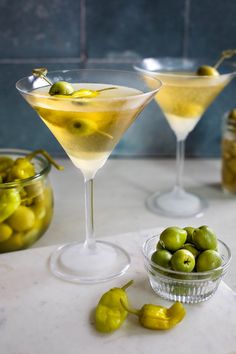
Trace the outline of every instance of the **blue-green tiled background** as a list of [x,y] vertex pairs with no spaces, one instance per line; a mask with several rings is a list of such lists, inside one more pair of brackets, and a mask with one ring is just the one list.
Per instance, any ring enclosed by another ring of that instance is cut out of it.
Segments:
[[[43,0],[0,0],[0,127],[0,148],[8,147],[33,149],[44,148],[53,154],[62,154],[63,150],[35,113],[24,101],[16,91],[15,82],[20,78],[29,74],[34,67],[45,66],[51,69],[89,67],[131,69],[134,62],[141,57],[158,56],[175,56],[216,58],[221,51],[227,48],[236,48],[236,1],[230,0],[124,0],[75,0],[53,0],[49,1]],[[175,151],[175,138],[155,102],[152,102],[125,135],[115,150],[116,155],[148,155],[173,156]],[[187,156],[205,156],[214,157],[220,155],[221,120],[224,112],[236,107],[236,81],[234,81],[218,98],[205,114],[203,118],[187,139]]]

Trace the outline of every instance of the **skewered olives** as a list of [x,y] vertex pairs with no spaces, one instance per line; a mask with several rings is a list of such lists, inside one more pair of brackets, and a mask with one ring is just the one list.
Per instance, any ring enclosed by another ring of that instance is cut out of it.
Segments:
[[200,66],[197,71],[197,75],[202,76],[219,76],[219,73],[215,68],[208,65],[202,65],[204,66]]
[[196,73],[197,75],[202,76],[218,76],[220,75],[217,69],[222,63],[225,59],[229,59],[230,58],[236,54],[236,49],[229,49],[223,51],[220,56],[216,62],[214,66],[204,65],[199,67]]
[[51,96],[58,95],[71,95],[73,92],[74,91],[73,87],[70,83],[63,81],[57,81],[57,82],[53,84],[50,88],[49,93]]

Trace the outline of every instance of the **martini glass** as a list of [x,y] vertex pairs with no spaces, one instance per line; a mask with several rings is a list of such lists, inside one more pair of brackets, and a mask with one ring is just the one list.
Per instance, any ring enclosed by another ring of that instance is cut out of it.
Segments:
[[[203,212],[207,205],[206,200],[185,191],[182,184],[182,178],[184,162],[185,145],[185,141],[188,135],[195,127],[208,107],[231,80],[235,75],[230,66],[221,66],[220,70],[221,74],[217,76],[200,76],[195,74],[197,70],[203,63],[198,60],[174,58],[163,58],[159,59],[153,58],[146,58],[139,62],[134,68],[146,75],[148,73],[161,80],[163,84],[162,90],[155,98],[176,137],[177,144],[176,153],[176,182],[173,188],[169,191],[162,193],[156,193],[148,198],[147,203],[148,208],[155,213],[159,213],[166,216],[181,217],[200,216]],[[151,88],[152,84],[150,81],[149,85]]]
[[[88,283],[102,282],[122,275],[128,268],[130,264],[130,258],[126,251],[117,245],[104,241],[96,241],[94,231],[93,206],[93,181],[96,173],[105,163],[114,148],[128,128],[134,121],[143,109],[160,89],[161,81],[150,76],[145,76],[151,83],[152,88],[149,87],[138,73],[107,70],[70,70],[49,72],[46,77],[41,77],[29,76],[18,81],[16,87],[25,99],[37,112],[41,118],[60,143],[73,163],[83,173],[85,186],[85,215],[86,223],[85,241],[62,245],[53,253],[50,259],[50,270],[58,277],[71,282]],[[66,96],[61,94],[53,96],[49,94],[50,85],[58,81],[64,81],[71,84],[75,93]]]

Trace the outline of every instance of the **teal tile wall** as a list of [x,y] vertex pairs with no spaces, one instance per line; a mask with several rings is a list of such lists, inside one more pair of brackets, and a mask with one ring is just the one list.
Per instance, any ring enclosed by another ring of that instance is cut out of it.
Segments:
[[[37,116],[16,91],[15,82],[20,78],[29,74],[34,67],[45,66],[52,69],[91,67],[133,70],[133,65],[138,58],[152,56],[160,57],[164,56],[197,57],[216,58],[224,48],[236,48],[236,1],[228,0],[177,0],[130,0],[97,1],[91,0],[53,0],[49,2],[45,0],[10,0],[0,0],[0,7],[0,148],[26,148],[31,149],[44,148],[55,155],[63,154],[62,148]],[[154,156],[173,156],[175,152],[175,138],[156,103],[152,102],[143,112],[115,149],[114,154],[121,156]],[[195,129],[189,136],[186,143],[186,152],[188,156],[218,157],[220,153],[221,119],[226,110],[236,107],[236,79],[217,99],[207,111]]]
[[109,57],[113,58],[123,53],[123,55],[162,56],[181,56],[183,47],[184,20],[185,0],[172,1],[174,0],[156,1],[134,0],[136,1],[119,0],[115,1],[99,0],[99,4],[94,12],[94,0],[87,0],[87,27],[88,51],[92,57],[104,57],[104,54]]
[[80,51],[79,38],[80,32],[79,22],[80,14],[80,1],[41,0],[37,1],[33,0],[0,0],[0,58],[6,59],[19,58],[29,59],[32,58],[50,58],[80,56]]

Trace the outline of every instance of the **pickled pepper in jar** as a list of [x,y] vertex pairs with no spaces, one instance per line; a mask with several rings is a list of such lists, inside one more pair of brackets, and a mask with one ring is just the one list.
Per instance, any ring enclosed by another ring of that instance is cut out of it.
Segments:
[[222,180],[222,187],[225,192],[236,194],[236,109],[235,109],[225,115],[224,120],[222,140],[221,146],[222,156],[222,168],[221,172]]

